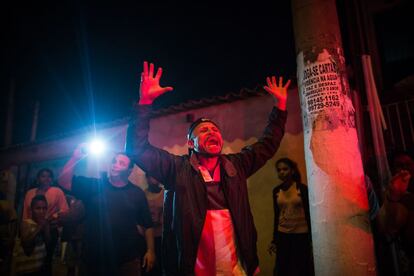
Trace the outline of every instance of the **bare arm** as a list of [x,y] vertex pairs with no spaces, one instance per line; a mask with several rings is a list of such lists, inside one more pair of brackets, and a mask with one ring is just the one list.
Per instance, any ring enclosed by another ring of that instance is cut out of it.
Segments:
[[154,237],[154,235],[153,228],[147,228],[144,233],[146,241],[147,249],[147,251],[144,256],[143,261],[143,267],[146,267],[146,271],[149,272],[153,267],[155,263],[156,255],[155,257]]
[[31,217],[30,202],[33,197],[32,195],[29,199],[29,195],[27,195],[31,192],[30,190],[26,193],[23,206],[23,214],[22,218],[23,220],[28,219]]
[[81,150],[84,148],[85,144],[80,144],[75,150],[73,154],[63,168],[62,172],[59,176],[58,180],[58,184],[63,188],[68,191],[71,191],[72,187],[72,179],[74,175],[74,168],[77,163],[83,158],[87,155]]
[[272,240],[269,245],[268,249],[269,255],[276,254],[277,250],[275,237],[276,237],[278,227],[279,217],[279,209],[277,205],[277,191],[275,187],[272,192],[273,203],[274,211],[274,226]]

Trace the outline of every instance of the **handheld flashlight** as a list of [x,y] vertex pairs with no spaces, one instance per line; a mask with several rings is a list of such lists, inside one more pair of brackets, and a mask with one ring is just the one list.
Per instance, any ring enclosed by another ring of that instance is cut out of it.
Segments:
[[101,155],[105,152],[106,148],[105,142],[103,140],[96,138],[95,138],[86,145],[86,147],[82,148],[82,151],[86,154],[91,154],[97,156]]

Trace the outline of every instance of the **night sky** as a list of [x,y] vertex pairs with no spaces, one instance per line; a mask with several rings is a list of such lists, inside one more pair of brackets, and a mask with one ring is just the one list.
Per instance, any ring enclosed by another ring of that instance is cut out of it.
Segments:
[[[123,118],[129,115],[132,105],[138,98],[139,77],[144,59],[164,68],[161,85],[175,87],[174,91],[159,98],[154,104],[156,108],[169,106],[190,100],[225,94],[263,85],[266,76],[274,74],[294,78],[296,74],[295,50],[290,0],[267,0],[244,3],[229,2],[204,4],[170,4],[135,1],[106,4],[101,1],[78,1],[44,1],[31,4],[16,3],[0,10],[0,29],[2,33],[0,73],[0,148],[4,145],[5,127],[8,96],[12,82],[15,87],[15,99],[13,144],[29,142],[35,102],[40,101],[40,109],[37,140],[41,140],[82,128]],[[389,91],[390,96],[396,95],[392,90],[393,85],[414,73],[414,32],[412,26],[413,1],[404,0],[388,9],[379,10],[373,15],[384,88],[380,93]],[[338,0],[338,11],[342,28],[347,20],[356,20],[345,15],[344,0]],[[344,49],[349,63],[348,34],[356,31],[342,29]]]
[[172,4],[143,4],[138,2],[113,4],[94,3],[86,4],[74,3],[65,4],[57,3],[33,7],[26,6],[12,7],[7,11],[6,42],[2,44],[4,59],[1,77],[1,146],[4,139],[7,94],[10,89],[11,79],[15,84],[15,101],[13,144],[29,142],[35,100],[40,101],[38,136],[40,140],[54,135],[68,132],[97,123],[107,122],[128,116],[132,105],[138,99],[138,83],[143,61],[147,60],[163,67],[164,73],[161,84],[175,87],[171,94],[163,96],[155,103],[157,107],[163,107],[189,100],[235,92],[243,88],[253,88],[264,83],[264,77],[273,74],[281,74],[286,77],[294,77],[296,67],[290,1],[264,1],[227,7],[203,4],[182,5]]

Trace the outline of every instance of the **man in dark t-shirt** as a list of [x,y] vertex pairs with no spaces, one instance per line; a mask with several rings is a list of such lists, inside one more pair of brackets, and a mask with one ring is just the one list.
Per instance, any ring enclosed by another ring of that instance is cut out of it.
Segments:
[[[65,189],[71,192],[84,203],[86,212],[84,257],[89,275],[140,275],[141,257],[143,257],[143,264],[147,271],[151,269],[155,261],[154,244],[152,221],[144,191],[129,182],[128,177],[133,164],[127,155],[120,153],[116,154],[112,161],[107,177],[99,179],[73,175],[74,165],[86,155],[82,149],[84,145],[80,145],[66,164],[59,179],[59,184]],[[138,234],[137,225],[143,225],[145,240]]]

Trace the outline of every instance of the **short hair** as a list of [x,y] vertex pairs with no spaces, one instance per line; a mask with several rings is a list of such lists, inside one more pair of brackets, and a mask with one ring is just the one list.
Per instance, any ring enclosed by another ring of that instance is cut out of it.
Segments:
[[282,163],[286,164],[292,171],[292,179],[298,183],[298,184],[301,183],[301,175],[298,168],[297,163],[290,159],[286,157],[285,158],[281,158],[276,161],[275,166],[276,170],[279,164]]
[[48,168],[43,168],[41,169],[37,172],[37,174],[36,178],[39,178],[40,177],[42,173],[46,172],[49,173],[49,174],[53,180],[54,176],[54,175],[52,170]]
[[32,200],[30,206],[32,210],[35,204],[36,203],[40,201],[46,202],[45,203],[47,207],[48,203],[46,197],[43,195],[38,195],[34,196]]
[[127,157],[128,157],[128,158],[130,161],[128,168],[131,169],[134,167],[134,163],[131,156],[125,152],[116,152],[114,156],[114,158],[119,155],[123,155]]
[[187,139],[190,139],[195,128],[202,123],[204,123],[208,122],[213,124],[218,128],[220,127],[212,120],[208,118],[205,118],[201,117],[195,121],[189,126],[187,134]]
[[401,152],[397,152],[392,156],[391,163],[391,170],[394,171],[397,169],[405,169],[409,168],[407,166],[409,162],[414,162],[414,160],[412,156],[409,152],[405,151],[399,151]]

